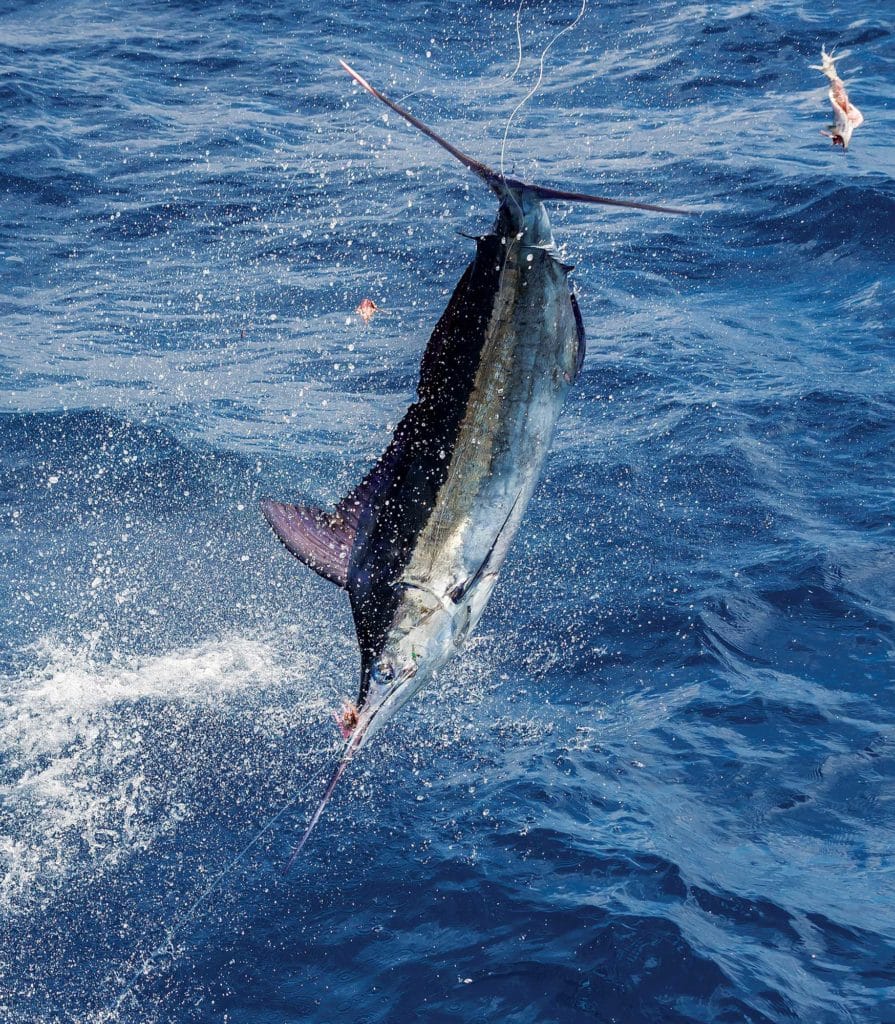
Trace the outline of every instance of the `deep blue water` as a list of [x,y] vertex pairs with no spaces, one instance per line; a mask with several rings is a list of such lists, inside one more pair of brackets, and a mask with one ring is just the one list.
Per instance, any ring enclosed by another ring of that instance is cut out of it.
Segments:
[[[478,181],[355,89],[335,62],[343,56],[469,152],[496,163],[506,116],[532,82],[539,50],[578,10],[577,0],[523,6],[524,61],[516,77],[515,2],[410,3],[6,2],[0,5],[0,1020],[11,1024],[349,1021],[652,1024],[895,1022],[895,356],[895,13],[882,3],[595,2],[548,56],[543,87],[511,129],[506,164],[520,178],[700,209],[692,220],[555,205],[554,230],[575,270],[590,347],[546,472],[476,639],[357,763],[293,874],[279,874],[337,749],[329,710],[356,691],[357,652],[345,596],[288,558],[256,513],[262,494],[334,503],[378,456],[411,396],[422,348],[472,250],[460,235],[486,228],[495,205]],[[818,135],[830,112],[816,64],[822,43],[852,50],[839,68],[866,119],[845,154]],[[209,893],[209,884],[291,798],[298,799]],[[368,295],[385,309],[365,329],[352,311]]]

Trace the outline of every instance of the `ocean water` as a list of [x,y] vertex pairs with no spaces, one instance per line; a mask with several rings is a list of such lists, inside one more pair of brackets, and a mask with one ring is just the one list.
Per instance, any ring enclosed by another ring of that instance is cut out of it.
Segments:
[[[493,198],[455,162],[355,88],[336,63],[341,56],[466,151],[497,164],[507,116],[536,80],[539,52],[579,12],[579,0],[523,3],[519,19],[513,2],[161,2],[5,0],[0,12],[0,1020],[13,1024],[281,1024],[304,1021],[560,1024],[895,1023],[895,147],[895,10],[876,2],[589,2],[581,22],[548,52],[541,89],[511,124],[506,169],[540,183],[699,209],[688,219],[553,204],[554,231],[574,271],[590,347],[542,482],[475,640],[357,761],[292,874],[280,873],[338,749],[330,710],[357,691],[357,650],[345,596],[286,556],[256,511],[262,495],[334,504],[375,460],[411,397],[422,348],[473,248],[468,240],[494,216]],[[866,119],[846,154],[818,134],[830,119],[823,78],[814,70],[822,43],[850,52],[839,68]],[[352,311],[365,296],[384,308],[366,327]]]

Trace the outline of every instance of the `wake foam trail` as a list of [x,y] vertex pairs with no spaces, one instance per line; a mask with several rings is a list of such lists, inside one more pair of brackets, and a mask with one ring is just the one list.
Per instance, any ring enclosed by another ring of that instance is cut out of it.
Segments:
[[[281,734],[291,718],[312,718],[326,704],[317,695],[298,699],[302,710],[296,716],[294,688],[312,682],[314,665],[306,664],[300,680],[279,641],[234,635],[163,654],[95,660],[88,641],[81,647],[66,646],[46,637],[29,652],[31,664],[21,675],[0,675],[0,797],[6,810],[0,840],[0,914],[28,913],[67,878],[111,870],[134,852],[147,850],[160,835],[172,832],[189,812],[189,790],[201,789],[209,766],[202,760],[217,744],[214,729],[240,728],[250,712],[256,733]],[[267,705],[259,715],[257,704],[266,697]]]
[[[253,872],[281,853],[259,849],[263,837],[276,848],[276,823],[304,797],[307,775],[327,762],[328,748],[319,750],[320,724],[335,695],[321,693],[324,678],[340,679],[345,674],[303,654],[297,669],[293,636],[281,632],[271,637],[233,634],[157,655],[96,658],[91,640],[75,647],[47,637],[26,652],[27,668],[0,677],[0,929],[10,938],[0,962],[0,993],[28,1009],[28,1022],[57,1020],[56,1010],[113,1004],[125,978],[142,978],[144,963],[167,970],[180,957],[175,945],[236,868],[253,851]],[[32,948],[54,949],[43,960],[43,977],[25,990]],[[96,1021],[118,1017],[87,1016],[81,1010],[69,1019]],[[70,974],[73,959],[81,963],[74,982]],[[75,930],[61,923],[70,919],[79,922]]]

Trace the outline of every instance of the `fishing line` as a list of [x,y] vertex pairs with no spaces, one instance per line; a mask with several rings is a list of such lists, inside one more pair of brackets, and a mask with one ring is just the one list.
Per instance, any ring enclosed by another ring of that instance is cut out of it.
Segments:
[[403,105],[408,99],[423,93],[430,93],[435,96],[435,89],[431,86],[421,86],[421,87],[410,92],[404,95],[394,102]]
[[[509,116],[506,123],[501,146],[499,168],[500,180],[506,185],[505,172],[505,152],[509,131],[514,118],[518,112],[535,94],[542,84],[547,53],[562,36],[576,27],[583,17],[587,6],[587,0],[582,0],[581,7],[576,17],[550,40],[540,55],[538,76],[533,86],[513,110]],[[519,47],[519,63],[521,63],[521,30],[520,26],[521,12],[524,0],[520,0],[516,18],[517,28],[517,39]],[[506,194],[516,207],[520,216],[524,221],[524,215],[520,204],[512,190],[507,190]],[[501,274],[502,279],[509,257],[509,244],[506,249]]]
[[[173,938],[188,924],[193,920],[204,901],[217,889],[220,884],[274,826],[298,801],[301,794],[296,792],[263,826],[252,838],[206,885],[186,909],[165,932],[163,941],[142,958],[141,964],[132,973],[112,1006],[98,1018],[99,1022],[111,1020],[110,1014],[119,1009],[141,979],[146,976],[162,954],[174,955]],[[307,781],[307,789],[314,785],[325,772],[325,763]],[[332,752],[335,747],[331,746],[320,750],[306,752],[311,754]],[[136,952],[127,960],[128,967],[137,957]]]
[[[505,182],[504,165],[505,150],[509,131],[516,114],[534,96],[541,86],[544,76],[545,60],[548,52],[561,37],[575,28],[584,16],[588,0],[582,0],[580,11],[575,19],[558,32],[550,41],[541,53],[539,61],[539,72],[536,82],[528,92],[512,111],[507,121],[503,137],[500,156],[500,177]],[[521,13],[521,2],[517,17]],[[521,35],[520,38],[520,55],[521,53]]]

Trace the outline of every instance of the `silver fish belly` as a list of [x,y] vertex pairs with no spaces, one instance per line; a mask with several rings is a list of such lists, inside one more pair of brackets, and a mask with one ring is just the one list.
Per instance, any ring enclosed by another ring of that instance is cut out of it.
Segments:
[[445,481],[438,494],[432,514],[403,573],[402,582],[426,588],[456,607],[455,644],[477,625],[543,468],[558,418],[577,367],[581,339],[570,300],[567,271],[545,247],[511,239],[504,244],[505,258],[478,368]]

